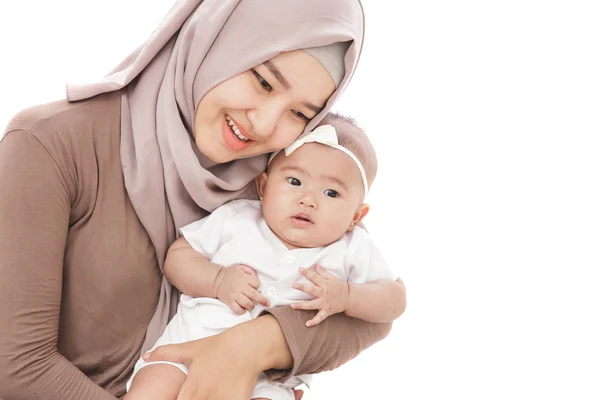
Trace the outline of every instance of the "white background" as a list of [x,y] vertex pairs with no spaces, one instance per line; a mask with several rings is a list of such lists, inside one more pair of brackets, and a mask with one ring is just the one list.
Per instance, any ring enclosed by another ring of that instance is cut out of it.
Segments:
[[[600,399],[600,293],[597,279],[600,263],[600,15],[594,1],[432,1],[364,0],[367,17],[366,47],[356,77],[336,109],[354,115],[371,136],[380,157],[380,172],[369,199],[374,208],[366,221],[388,259],[408,286],[408,308],[387,339],[336,371],[318,376],[308,399]],[[66,78],[100,77],[145,39],[170,6],[172,1],[115,0],[91,1],[84,0],[18,1],[0,1],[0,124],[3,128],[14,113],[29,105],[62,97]]]

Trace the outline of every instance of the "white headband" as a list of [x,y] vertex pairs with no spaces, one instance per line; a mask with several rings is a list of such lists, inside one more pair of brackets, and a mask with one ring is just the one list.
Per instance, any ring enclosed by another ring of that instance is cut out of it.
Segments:
[[[321,125],[308,134],[298,139],[284,149],[286,157],[288,156],[304,144],[314,142],[319,143],[334,148],[343,152],[353,160],[357,166],[360,172],[364,186],[365,197],[368,192],[368,183],[365,171],[359,159],[350,151],[346,148],[339,145],[336,130],[332,125]],[[273,153],[269,159],[268,164],[270,164],[273,159],[279,152],[278,150],[277,152]]]

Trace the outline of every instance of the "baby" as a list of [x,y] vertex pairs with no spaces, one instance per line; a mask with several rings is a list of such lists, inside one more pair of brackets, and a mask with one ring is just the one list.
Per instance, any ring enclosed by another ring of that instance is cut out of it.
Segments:
[[[403,284],[395,278],[367,233],[358,224],[368,214],[369,206],[363,202],[376,173],[377,163],[374,150],[365,134],[348,119],[335,114],[328,114],[320,127],[271,157],[267,170],[255,179],[260,200],[236,200],[219,207],[209,216],[182,228],[180,237],[169,249],[163,270],[171,282],[183,282],[178,287],[183,294],[176,314],[155,346],[185,342],[217,334],[233,326],[257,317],[268,307],[287,306],[304,310],[316,310],[315,316],[306,323],[308,327],[314,326],[333,314],[342,313],[371,322],[388,322],[397,318],[404,310],[405,302]],[[128,383],[126,400],[143,399],[176,399],[187,372],[185,365],[166,362],[146,362],[140,358]],[[295,376],[284,384],[270,382],[261,374],[251,399],[294,400],[293,388],[302,383],[309,384],[310,375]],[[156,387],[148,382],[162,382]]]

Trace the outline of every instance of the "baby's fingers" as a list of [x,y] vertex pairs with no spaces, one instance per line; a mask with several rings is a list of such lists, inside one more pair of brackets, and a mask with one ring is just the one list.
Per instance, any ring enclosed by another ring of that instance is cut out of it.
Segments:
[[240,264],[241,268],[246,274],[251,275],[256,275],[256,271],[250,267],[246,265]]
[[321,309],[317,314],[317,315],[310,320],[306,322],[306,326],[309,327],[315,326],[324,320],[328,317],[328,312],[323,309]]
[[301,291],[313,296],[314,297],[321,297],[323,294],[323,289],[319,287],[309,284],[294,283],[293,286],[294,289]]
[[337,277],[331,274],[328,270],[323,267],[319,265],[314,265],[314,269],[316,273],[317,274],[322,277],[326,279],[337,278]]
[[260,285],[260,281],[256,273],[257,272],[252,271],[254,272],[252,273],[247,276],[246,283],[255,289],[258,289]]
[[247,288],[244,292],[244,293],[249,299],[255,303],[263,305],[267,308],[270,304],[269,300],[256,290],[251,288]]
[[314,299],[314,300],[296,303],[293,303],[290,305],[292,309],[307,310],[312,310],[319,309],[321,304],[319,303],[321,303],[320,299]]
[[245,311],[244,310],[238,303],[238,302],[231,300],[233,301],[228,302],[227,304],[229,307],[235,314],[240,315],[244,314]]
[[305,277],[312,283],[317,286],[322,286],[325,280],[323,277],[315,273],[314,271],[300,267],[299,270],[301,274]]
[[237,300],[236,300],[239,305],[243,308],[249,311],[252,311],[255,305],[253,301],[245,295],[244,294],[240,294]]

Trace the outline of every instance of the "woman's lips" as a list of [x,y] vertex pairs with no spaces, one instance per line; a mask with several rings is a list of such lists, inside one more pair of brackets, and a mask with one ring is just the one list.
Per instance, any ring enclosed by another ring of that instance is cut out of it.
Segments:
[[227,115],[232,121],[238,129],[242,136],[252,141],[256,141],[255,137],[252,135],[239,123],[230,115]]
[[[243,141],[238,138],[234,133],[228,123],[224,116],[222,124],[222,133],[225,144],[231,149],[237,152],[243,150],[252,144],[254,140]],[[236,124],[244,136],[250,139],[250,136],[246,136],[246,133],[241,130],[237,124]]]

